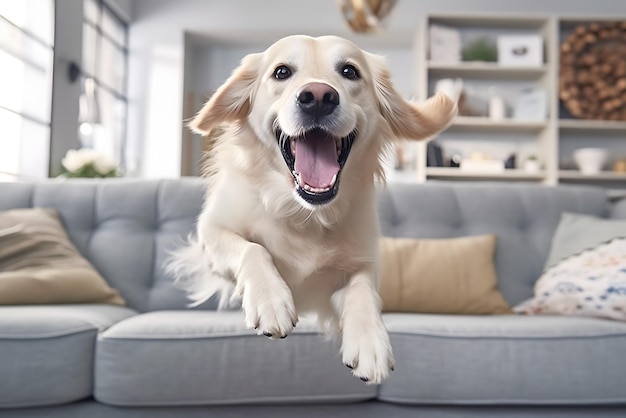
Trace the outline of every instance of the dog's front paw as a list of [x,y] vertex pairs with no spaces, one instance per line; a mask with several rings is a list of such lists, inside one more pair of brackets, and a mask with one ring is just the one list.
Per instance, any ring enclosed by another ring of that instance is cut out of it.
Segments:
[[379,384],[388,377],[390,371],[394,369],[395,363],[388,334],[381,319],[369,321],[365,318],[354,318],[353,321],[344,321],[343,328],[342,358],[344,364],[352,370],[353,375],[370,384]]
[[292,294],[289,288],[281,278],[270,282],[258,282],[250,281],[243,290],[243,294],[242,307],[245,315],[246,325],[250,328],[254,328],[260,336],[262,334],[273,339],[278,338],[285,338],[293,329],[296,325],[298,320]]

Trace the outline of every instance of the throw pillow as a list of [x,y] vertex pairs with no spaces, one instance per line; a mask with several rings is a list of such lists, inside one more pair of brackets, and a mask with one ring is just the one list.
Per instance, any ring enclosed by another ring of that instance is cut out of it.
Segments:
[[124,301],[116,291],[110,287],[102,277],[80,253],[70,241],[55,210],[36,208],[34,209],[18,209],[0,212],[0,304],[50,304],[73,303],[98,303],[123,305]]
[[510,313],[510,308],[497,287],[497,278],[493,260],[496,239],[494,235],[479,236],[448,239],[427,239],[381,238],[379,242],[380,258],[380,292],[383,303],[383,310],[389,312],[438,313],[449,314],[495,314]]
[[565,259],[545,271],[535,285],[533,298],[520,304],[514,308],[514,312],[525,314],[559,314],[598,317],[622,320],[626,320],[626,238],[617,238],[581,252]]
[[626,220],[603,219],[588,215],[584,215],[571,213],[563,213],[553,238],[548,258],[545,265],[546,269],[556,264],[563,259],[616,237],[626,236]]

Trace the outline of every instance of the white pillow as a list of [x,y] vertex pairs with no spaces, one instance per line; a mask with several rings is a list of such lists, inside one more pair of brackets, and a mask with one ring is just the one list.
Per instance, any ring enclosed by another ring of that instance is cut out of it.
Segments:
[[626,320],[626,237],[620,237],[603,243],[562,260],[554,266],[547,269],[537,281],[534,288],[534,297],[513,308],[514,312],[524,314],[562,314],[606,318],[618,320]]
[[571,213],[566,212],[561,215],[560,221],[552,241],[549,255],[545,265],[546,269],[556,264],[561,260],[614,238],[626,236],[626,220],[622,219],[610,219],[598,218],[594,216]]

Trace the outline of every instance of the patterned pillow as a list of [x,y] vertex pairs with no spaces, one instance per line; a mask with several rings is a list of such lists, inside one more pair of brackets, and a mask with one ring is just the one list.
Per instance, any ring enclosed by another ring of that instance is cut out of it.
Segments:
[[603,243],[562,260],[554,266],[547,269],[535,284],[534,297],[513,308],[514,312],[524,314],[555,314],[574,315],[605,318],[620,320],[626,320],[626,237],[620,237]]

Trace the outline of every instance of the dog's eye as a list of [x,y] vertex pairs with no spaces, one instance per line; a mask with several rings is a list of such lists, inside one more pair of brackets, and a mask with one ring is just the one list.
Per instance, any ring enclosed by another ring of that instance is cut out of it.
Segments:
[[350,80],[356,80],[360,77],[358,71],[353,65],[347,64],[341,69],[341,72],[342,76]]
[[279,65],[274,71],[274,78],[278,79],[279,80],[283,80],[288,78],[292,75],[292,71],[288,67],[284,65]]

